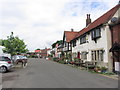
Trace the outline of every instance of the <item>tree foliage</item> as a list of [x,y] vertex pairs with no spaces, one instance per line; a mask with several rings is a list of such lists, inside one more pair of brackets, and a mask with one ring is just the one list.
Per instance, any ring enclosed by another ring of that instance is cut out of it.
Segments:
[[3,51],[12,55],[15,55],[19,53],[25,53],[29,50],[25,48],[27,47],[26,46],[23,40],[19,39],[19,37],[15,37],[13,36],[13,32],[11,32],[11,35],[6,38],[8,39],[4,40],[3,41],[3,45],[5,48],[4,47]]
[[0,39],[0,44],[2,47],[2,41],[4,40]]
[[52,48],[55,48],[56,44],[60,45],[60,43],[61,45],[63,41],[61,40],[60,40],[56,41],[56,42],[52,44]]

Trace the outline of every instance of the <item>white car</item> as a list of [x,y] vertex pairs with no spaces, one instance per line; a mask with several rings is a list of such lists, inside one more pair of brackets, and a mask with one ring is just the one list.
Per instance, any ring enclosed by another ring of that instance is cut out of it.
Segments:
[[11,59],[9,59],[9,58],[4,56],[0,56],[0,73],[4,73],[12,69],[13,65]]

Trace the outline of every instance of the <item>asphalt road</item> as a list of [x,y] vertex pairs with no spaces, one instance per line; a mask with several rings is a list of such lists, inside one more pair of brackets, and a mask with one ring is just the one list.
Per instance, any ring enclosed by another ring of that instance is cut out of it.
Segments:
[[118,86],[118,81],[114,79],[105,77],[100,75],[91,73],[86,71],[80,70],[79,68],[75,68],[70,66],[61,64],[51,61],[43,59],[29,59],[27,67],[23,69],[19,68],[15,69],[11,72],[10,72],[3,74],[3,80],[2,78],[3,84],[3,88],[117,88]]

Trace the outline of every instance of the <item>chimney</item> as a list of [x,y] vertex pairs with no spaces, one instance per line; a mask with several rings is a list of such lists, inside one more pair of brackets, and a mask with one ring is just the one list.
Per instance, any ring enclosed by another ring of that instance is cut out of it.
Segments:
[[87,14],[86,24],[86,28],[91,22],[90,14]]
[[71,32],[74,32],[74,30],[75,29],[71,28]]

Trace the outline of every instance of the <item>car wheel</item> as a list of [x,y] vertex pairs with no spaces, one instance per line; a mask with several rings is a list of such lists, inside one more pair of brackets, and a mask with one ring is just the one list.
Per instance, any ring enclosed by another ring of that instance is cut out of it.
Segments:
[[24,63],[23,66],[23,68],[26,68],[27,67],[27,63]]
[[5,73],[7,70],[8,69],[4,66],[3,66],[1,67],[0,68],[0,73]]

